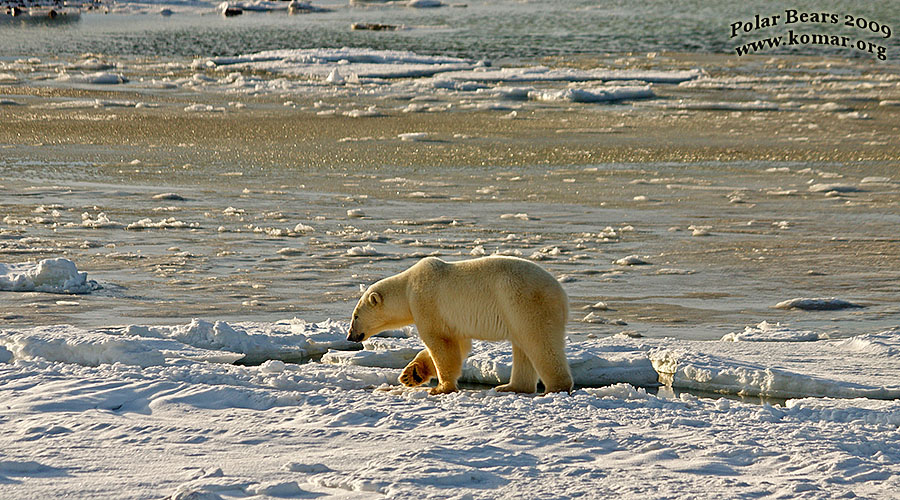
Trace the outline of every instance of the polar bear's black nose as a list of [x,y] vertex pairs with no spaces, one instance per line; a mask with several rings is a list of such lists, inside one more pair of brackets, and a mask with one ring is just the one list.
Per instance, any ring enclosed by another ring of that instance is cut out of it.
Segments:
[[351,331],[348,334],[347,340],[353,342],[360,342],[364,339],[364,334],[362,333],[355,333]]

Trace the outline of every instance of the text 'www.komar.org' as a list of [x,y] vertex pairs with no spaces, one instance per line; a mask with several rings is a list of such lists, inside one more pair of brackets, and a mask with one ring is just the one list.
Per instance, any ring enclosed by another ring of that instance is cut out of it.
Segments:
[[[755,15],[754,19],[747,21],[737,21],[730,24],[730,38],[764,29],[778,26],[797,25],[807,26],[812,25],[843,25],[862,32],[880,35],[884,40],[892,37],[892,30],[889,25],[854,15],[823,12],[802,12],[795,9],[786,9],[783,16],[779,14],[767,16]],[[738,45],[734,49],[738,56],[742,56],[785,46],[807,46],[840,47],[871,54],[881,61],[887,60],[887,51],[884,45],[852,36],[824,33],[799,33],[790,28],[786,34],[772,36]]]

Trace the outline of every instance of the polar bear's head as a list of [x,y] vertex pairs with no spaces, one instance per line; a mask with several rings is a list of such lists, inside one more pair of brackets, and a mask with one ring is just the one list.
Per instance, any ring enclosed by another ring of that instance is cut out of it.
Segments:
[[402,327],[412,323],[412,320],[406,296],[401,287],[391,282],[390,278],[378,282],[367,289],[360,298],[354,310],[347,339],[351,341],[360,342],[383,331]]

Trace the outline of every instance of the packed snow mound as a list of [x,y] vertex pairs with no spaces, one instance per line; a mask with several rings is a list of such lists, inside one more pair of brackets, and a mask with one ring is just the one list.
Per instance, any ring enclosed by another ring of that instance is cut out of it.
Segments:
[[[617,340],[606,339],[587,342],[568,342],[567,355],[576,385],[594,387],[623,382],[635,385],[650,386],[657,384],[657,375],[644,351],[637,347],[622,346]],[[322,363],[402,369],[425,347],[420,340],[413,338],[373,338],[364,342],[364,350],[355,352],[330,352],[322,358]],[[472,351],[464,362],[460,381],[466,383],[497,385],[507,383],[511,375],[512,353],[508,343],[474,341]]]
[[224,351],[243,354],[242,361],[248,363],[256,363],[271,359],[279,359],[295,361],[303,361],[320,356],[330,349],[360,349],[360,344],[346,340],[348,326],[346,322],[329,320],[319,323],[309,323],[297,319],[269,324],[265,323],[240,323],[232,324],[222,321],[213,322],[197,319],[186,325],[164,326],[149,326],[131,325],[124,328],[125,335],[138,337],[171,339],[196,348]]
[[897,380],[899,366],[892,361],[900,347],[900,330],[895,329],[872,335],[865,335],[838,341],[830,340],[814,342],[718,342],[720,348],[690,350],[686,342],[677,342],[670,346],[661,346],[649,350],[649,357],[661,381],[673,387],[718,393],[785,398],[820,397],[890,399],[900,398],[900,385]]
[[[271,361],[304,363],[317,359],[330,350],[337,352],[362,350],[362,344],[346,340],[349,324],[344,321],[327,320],[312,324],[297,318],[270,323],[210,321],[195,319],[183,325],[134,325],[87,330],[66,325],[25,329],[0,330],[0,361],[41,359],[50,361],[92,366],[105,363],[119,363],[142,366],[148,366],[182,360],[222,363],[264,364]],[[408,330],[391,330],[372,340],[388,340],[390,336],[401,340],[410,334]]]
[[[652,386],[657,383],[658,377],[644,351],[640,346],[623,344],[616,339],[598,339],[594,341],[578,342],[568,342],[566,352],[575,385],[589,387],[596,387],[623,382],[639,386]],[[463,366],[463,381],[494,385],[507,383],[511,375],[512,361],[511,347],[507,343],[479,342],[473,346],[473,351]]]
[[[847,398],[900,398],[900,367],[894,360],[900,351],[900,328],[841,340],[814,340],[811,332],[794,331],[785,326],[762,323],[733,336],[735,341],[690,341],[674,339],[633,338],[622,336],[567,341],[567,355],[576,386],[596,388],[620,383],[648,387],[662,383],[676,388],[716,393],[785,398],[822,397]],[[258,372],[268,377],[280,377],[285,387],[306,384],[295,377],[297,363],[316,374],[316,382],[328,387],[330,372],[376,373],[373,377],[395,387],[400,370],[425,347],[411,329],[397,330],[361,343],[346,341],[348,322],[328,320],[311,324],[297,319],[268,323],[209,321],[196,319],[187,324],[164,326],[135,325],[88,330],[63,325],[0,331],[0,363],[49,362],[88,366],[111,364],[143,367],[192,366],[197,363],[261,365]],[[475,342],[463,366],[460,382],[490,385],[506,383],[510,378],[513,359],[509,342]]]
[[196,60],[192,66],[196,69],[208,68],[229,71],[244,69],[307,77],[325,80],[336,68],[344,76],[354,75],[359,78],[409,78],[426,77],[445,72],[476,68],[486,63],[472,60],[442,56],[426,56],[407,51],[368,49],[370,48],[334,48],[273,50],[230,57],[218,57]]
[[12,355],[15,360],[42,360],[88,366],[117,363],[145,367],[163,364],[166,360],[161,352],[137,339],[117,337],[99,332],[86,331],[66,326],[53,326],[34,329],[24,333],[15,333],[1,332],[0,342]]
[[373,337],[363,342],[363,351],[330,351],[321,358],[322,363],[340,365],[375,367],[397,369],[402,369],[425,347],[418,339],[408,338],[383,338]]
[[5,346],[0,345],[0,363],[6,363],[11,361],[13,357],[12,352],[8,350]]
[[844,350],[857,352],[861,354],[875,358],[888,359],[897,358],[900,354],[900,328],[895,328],[881,333],[870,334],[866,334],[839,341],[837,345]]
[[870,425],[900,426],[900,414],[897,401],[861,399],[804,398],[787,400],[786,406],[794,418],[802,419],[807,418],[822,421],[841,423],[860,422]]
[[828,337],[823,336],[816,332],[799,330],[784,326],[779,323],[772,324],[764,321],[754,326],[748,326],[741,332],[732,332],[722,337],[721,341],[742,342],[804,342],[821,340]]
[[39,263],[0,264],[0,291],[27,292],[41,292],[65,294],[88,294],[101,287],[94,281],[87,279],[87,273],[78,271],[77,267],[73,261],[63,258],[43,259]]

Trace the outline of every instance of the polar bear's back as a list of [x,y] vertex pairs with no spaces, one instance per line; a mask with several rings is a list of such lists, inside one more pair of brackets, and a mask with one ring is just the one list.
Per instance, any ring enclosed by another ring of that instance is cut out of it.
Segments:
[[483,340],[511,340],[521,334],[534,335],[535,330],[554,336],[563,334],[568,315],[568,301],[565,291],[553,276],[535,263],[515,257],[493,256],[452,263],[448,263],[436,258],[426,258],[413,267],[421,269],[414,274],[422,281],[417,288],[431,296],[428,309],[438,312],[439,320],[448,328],[463,336]]

